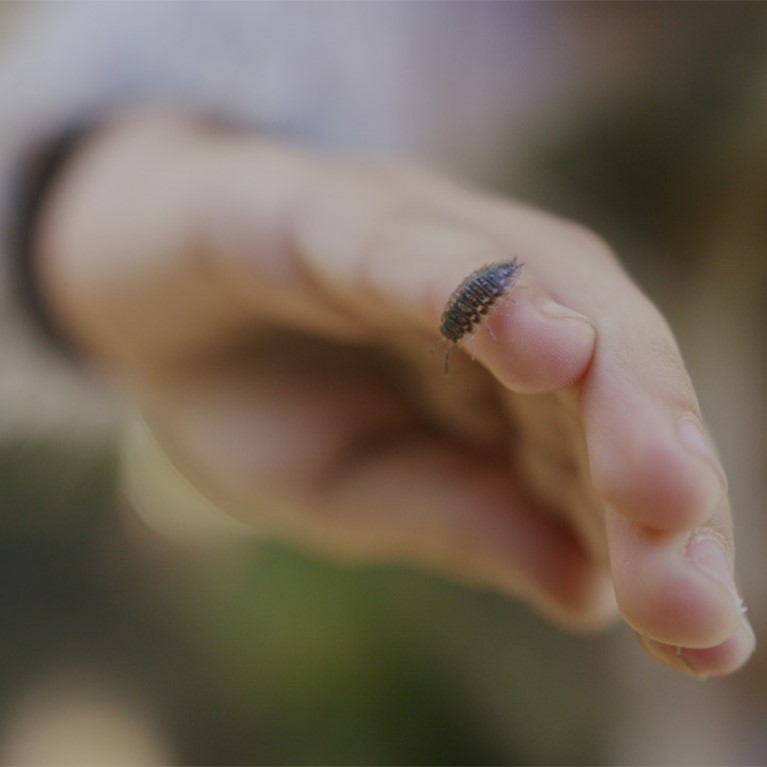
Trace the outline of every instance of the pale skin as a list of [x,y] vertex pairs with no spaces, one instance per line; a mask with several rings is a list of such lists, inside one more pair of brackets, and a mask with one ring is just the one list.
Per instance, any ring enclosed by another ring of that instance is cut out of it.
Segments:
[[[276,143],[253,134],[208,129],[181,115],[143,115],[120,118],[91,136],[52,190],[42,216],[37,245],[41,289],[56,320],[67,336],[130,393],[170,457],[207,496],[257,528],[321,552],[353,559],[402,561],[501,591],[526,602],[559,626],[598,629],[619,613],[654,658],[697,676],[730,674],[749,658],[755,643],[733,576],[733,533],[725,477],[704,425],[693,388],[668,325],[598,237],[574,224],[401,163],[332,157]],[[444,346],[432,353],[445,301],[464,277],[483,264],[515,257],[525,264],[519,283],[468,346],[452,350],[449,377],[443,375]]]

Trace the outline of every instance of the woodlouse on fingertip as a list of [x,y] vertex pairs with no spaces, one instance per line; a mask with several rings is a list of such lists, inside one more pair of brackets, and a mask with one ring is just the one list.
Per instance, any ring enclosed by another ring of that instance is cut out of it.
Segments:
[[462,281],[447,301],[441,320],[440,331],[445,340],[450,343],[445,356],[445,375],[448,371],[448,363],[450,350],[467,336],[472,334],[483,320],[496,306],[498,302],[517,281],[523,265],[515,260],[494,262],[483,266],[475,270]]

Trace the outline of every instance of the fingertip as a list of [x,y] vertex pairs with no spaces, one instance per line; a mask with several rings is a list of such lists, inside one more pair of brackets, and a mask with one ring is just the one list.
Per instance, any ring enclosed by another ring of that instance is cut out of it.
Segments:
[[756,645],[755,634],[744,615],[730,636],[722,642],[713,646],[704,648],[689,648],[662,643],[647,637],[638,636],[640,643],[652,657],[671,667],[689,674],[702,681],[710,677],[722,676],[733,673],[743,667],[752,656]]
[[756,639],[752,628],[746,617],[742,615],[732,635],[720,644],[706,648],[681,648],[680,654],[685,664],[692,673],[700,678],[711,676],[720,676],[732,673],[741,668],[752,656],[756,648]]
[[477,334],[478,357],[502,384],[514,392],[532,394],[558,390],[575,384],[583,377],[591,362],[595,349],[596,331],[587,318],[532,290],[514,289],[513,300],[505,300],[499,310],[488,318],[486,329],[480,328]]
[[626,622],[640,634],[661,643],[692,648],[711,647],[723,642],[731,635],[741,613],[741,604],[737,595],[718,578],[714,577],[688,558],[686,547],[688,536],[671,534],[644,528],[616,513],[607,512],[607,532],[613,578],[618,604]]

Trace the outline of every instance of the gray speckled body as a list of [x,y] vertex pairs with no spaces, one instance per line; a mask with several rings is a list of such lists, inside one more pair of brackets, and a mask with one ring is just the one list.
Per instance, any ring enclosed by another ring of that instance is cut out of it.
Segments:
[[455,290],[448,301],[442,314],[440,332],[450,342],[457,343],[465,336],[473,332],[484,316],[488,314],[498,300],[516,281],[522,266],[515,259],[510,261],[496,262],[484,266],[471,273]]

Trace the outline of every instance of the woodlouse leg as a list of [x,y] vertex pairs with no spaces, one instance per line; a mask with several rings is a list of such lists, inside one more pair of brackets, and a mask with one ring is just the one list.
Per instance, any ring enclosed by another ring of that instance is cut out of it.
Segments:
[[448,372],[449,358],[450,352],[452,348],[455,344],[451,342],[444,338],[440,338],[432,345],[430,350],[432,354],[442,345],[446,345],[446,349],[444,363],[444,372],[447,377]]
[[[490,314],[498,314],[504,317],[509,317],[513,316],[501,311],[499,304],[509,302],[515,305],[516,301],[512,297],[507,295],[502,297],[496,305],[490,312]],[[528,287],[526,286],[519,286],[522,287]]]
[[471,333],[469,342],[471,349],[471,357],[472,361],[476,361],[476,333]]

